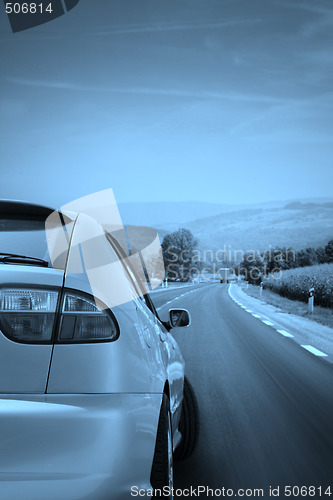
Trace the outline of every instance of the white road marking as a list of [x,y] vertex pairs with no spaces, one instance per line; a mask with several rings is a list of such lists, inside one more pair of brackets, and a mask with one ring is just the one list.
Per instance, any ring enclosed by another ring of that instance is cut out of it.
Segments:
[[302,347],[307,350],[313,354],[317,356],[325,357],[329,356],[325,353],[324,353],[321,351],[310,345],[303,345],[300,347]]
[[168,301],[161,306],[156,308],[157,311],[161,310],[162,308],[176,300],[180,299],[180,298],[185,296],[191,293],[196,292],[196,291],[202,289],[199,287],[192,290],[191,290],[180,295]]
[[276,331],[286,337],[294,337],[294,336],[285,330],[278,330]]
[[[228,292],[233,301],[237,303],[240,307],[244,309],[248,312],[252,314],[252,316],[256,318],[261,319],[262,322],[269,326],[274,326],[274,323],[273,323],[267,319],[262,319],[262,317],[258,314],[254,313],[235,298],[234,297],[231,292],[231,285],[229,285],[229,287]],[[325,353],[310,345],[301,345],[301,347],[302,347],[313,354],[317,356],[324,357],[329,356]],[[276,331],[285,337],[291,338],[295,338],[292,334],[285,330],[279,330],[277,329]]]

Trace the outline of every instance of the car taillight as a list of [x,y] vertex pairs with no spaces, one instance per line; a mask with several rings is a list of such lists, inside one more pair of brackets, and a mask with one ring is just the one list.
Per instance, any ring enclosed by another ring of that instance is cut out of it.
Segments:
[[[0,329],[10,340],[26,343],[51,343],[54,325],[57,314],[57,307],[60,291],[40,289],[12,288],[2,288],[0,292]],[[111,311],[105,309],[99,310],[95,303],[94,299],[79,292],[73,292],[66,290],[63,295],[62,303],[55,342],[65,343],[111,341],[118,339],[119,331],[117,322]]]
[[7,289],[5,288],[0,290],[0,328],[6,336],[15,341],[31,343],[47,343],[51,341],[58,297],[58,291],[31,289]]
[[62,310],[62,314],[58,339],[61,342],[82,342],[105,341],[112,341],[117,339],[119,335],[118,327],[115,319],[109,310],[99,310],[94,301],[86,296],[66,291],[64,295]]

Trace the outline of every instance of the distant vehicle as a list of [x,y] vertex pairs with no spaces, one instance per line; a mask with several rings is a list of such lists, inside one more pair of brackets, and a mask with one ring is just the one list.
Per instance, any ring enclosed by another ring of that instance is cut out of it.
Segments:
[[219,269],[220,277],[220,283],[228,283],[237,279],[237,276],[234,274],[233,269],[229,268],[221,268]]
[[[184,374],[184,362],[179,347],[169,331],[174,327],[187,327],[190,323],[190,313],[184,309],[170,309],[168,322],[161,322],[148,293],[144,295],[139,279],[119,244],[97,221],[83,214],[57,213],[62,226],[60,234],[67,239],[68,249],[52,265],[44,222],[54,211],[50,208],[19,202],[0,201],[0,413],[1,425],[0,448],[0,498],[6,500],[70,500],[129,499],[132,485],[147,489],[173,486],[173,458],[185,459],[193,452],[197,436],[196,403],[192,388]],[[89,233],[90,266],[97,268],[109,258],[112,265],[103,268],[103,279],[93,296],[89,276],[89,266],[82,271],[70,267],[73,255],[80,256],[79,236]],[[111,307],[104,301],[106,296],[133,293],[134,299]],[[52,241],[56,247],[64,242]]]

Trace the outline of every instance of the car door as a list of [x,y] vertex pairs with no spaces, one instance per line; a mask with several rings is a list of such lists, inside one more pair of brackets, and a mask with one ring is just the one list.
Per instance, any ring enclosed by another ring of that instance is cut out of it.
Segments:
[[140,279],[140,274],[141,270],[136,269],[131,260],[126,258],[127,254],[121,246],[113,239],[112,244],[124,266],[136,292],[138,299],[136,299],[136,307],[140,325],[143,336],[148,347],[148,354],[152,373],[155,380],[157,390],[166,379],[168,380],[170,395],[170,406],[173,415],[181,405],[183,390],[184,366],[184,361],[181,355],[179,347],[170,333],[160,320],[156,310],[147,290],[147,276],[143,274]]
[[172,334],[161,321],[149,294],[145,294],[143,298],[147,307],[151,314],[151,327],[152,333],[159,342],[159,348],[162,352],[162,357],[166,368],[170,394],[170,406],[173,417],[174,416],[181,404],[183,396],[183,388],[184,370],[185,364],[179,348]]

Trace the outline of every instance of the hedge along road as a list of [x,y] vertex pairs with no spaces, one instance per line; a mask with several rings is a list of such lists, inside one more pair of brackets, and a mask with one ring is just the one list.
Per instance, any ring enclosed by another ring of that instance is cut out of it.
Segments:
[[333,461],[333,366],[324,359],[312,354],[238,306],[228,295],[228,285],[218,283],[152,293],[152,297],[162,319],[166,319],[169,307],[185,307],[191,312],[192,326],[172,331],[179,344],[186,362],[186,372],[195,390],[200,408],[201,430],[198,446],[192,458],[175,466],[175,487],[180,488],[202,485],[218,488],[264,488],[265,498],[269,498],[269,486],[321,486],[324,490],[330,485],[333,494],[332,474]]

